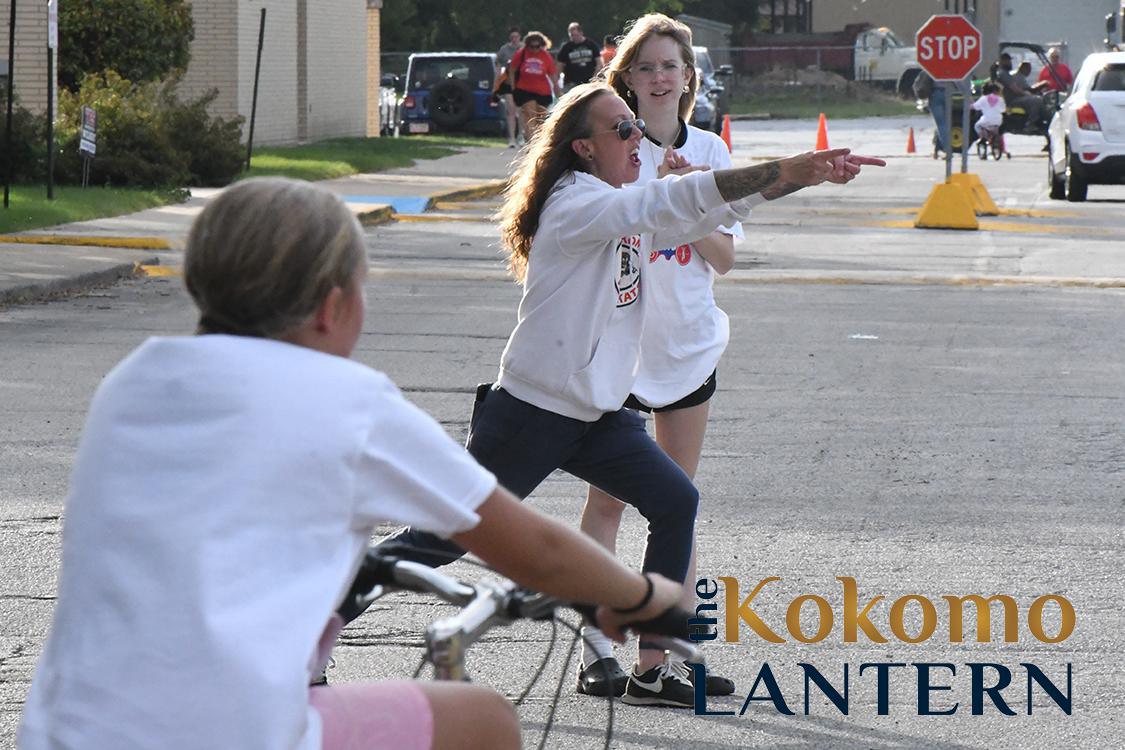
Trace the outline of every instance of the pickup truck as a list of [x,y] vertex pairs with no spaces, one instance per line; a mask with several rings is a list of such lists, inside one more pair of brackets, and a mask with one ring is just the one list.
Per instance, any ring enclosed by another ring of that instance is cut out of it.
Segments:
[[777,67],[809,68],[818,66],[822,69],[837,73],[850,80],[867,81],[892,89],[904,97],[913,98],[912,85],[920,69],[916,59],[916,47],[906,45],[888,28],[874,26],[868,23],[848,24],[842,31],[822,33],[753,33],[742,36],[741,70],[751,74],[765,72]]

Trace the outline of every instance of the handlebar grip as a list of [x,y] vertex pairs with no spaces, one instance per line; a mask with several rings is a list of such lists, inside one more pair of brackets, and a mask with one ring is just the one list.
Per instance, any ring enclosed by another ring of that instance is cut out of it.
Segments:
[[688,620],[693,614],[687,610],[677,605],[666,610],[659,615],[648,620],[628,623],[628,629],[641,634],[659,635],[686,641],[690,639]]
[[[687,620],[693,616],[691,612],[677,605],[670,608],[656,617],[643,621],[628,622],[625,627],[637,633],[663,636],[686,641],[691,640]],[[596,606],[582,603],[571,603],[571,607],[580,614],[587,623],[596,624],[595,616]]]

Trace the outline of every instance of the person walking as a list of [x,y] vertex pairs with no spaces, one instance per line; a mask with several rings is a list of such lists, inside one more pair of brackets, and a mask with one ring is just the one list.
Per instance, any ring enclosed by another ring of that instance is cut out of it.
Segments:
[[[497,384],[479,389],[467,443],[468,451],[519,497],[526,497],[556,469],[562,469],[635,507],[649,521],[643,569],[683,583],[689,567],[698,494],[687,474],[651,439],[638,413],[624,407],[639,365],[641,334],[650,300],[642,278],[645,260],[653,249],[674,246],[745,219],[754,205],[827,180],[843,184],[855,178],[863,165],[883,162],[849,154],[847,149],[810,153],[740,169],[695,172],[624,188],[641,174],[639,151],[645,125],[607,84],[594,82],[580,85],[561,98],[516,170],[501,209],[501,241],[508,253],[509,269],[524,288],[515,327],[503,352]],[[663,650],[641,641],[629,696],[630,703],[682,707],[695,705],[691,683],[664,662]],[[434,566],[450,562],[465,553],[455,544],[418,529],[404,529],[379,543],[378,549]]]
[[513,97],[519,113],[519,125],[526,141],[530,142],[552,103],[554,94],[561,94],[558,70],[554,59],[549,52],[551,40],[539,31],[529,31],[523,40],[523,47],[514,54],[509,67],[512,79]]
[[596,42],[586,37],[579,23],[575,21],[568,25],[568,41],[561,46],[557,53],[557,59],[562,68],[564,91],[568,91],[578,85],[590,81],[602,68],[601,50]]
[[513,98],[511,63],[512,58],[522,45],[522,36],[519,27],[513,27],[508,30],[508,41],[497,51],[497,64],[499,69],[498,84],[494,94],[500,98],[504,107],[506,122],[509,148],[515,148],[517,144],[517,108]]

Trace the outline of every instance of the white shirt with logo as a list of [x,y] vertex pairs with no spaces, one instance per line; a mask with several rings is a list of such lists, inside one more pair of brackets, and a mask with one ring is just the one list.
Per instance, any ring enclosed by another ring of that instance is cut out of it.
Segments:
[[497,484],[434,420],[405,400],[388,377],[356,362],[278,341],[231,336],[150,338],[108,374],[92,401],[73,472],[63,528],[63,560],[53,624],[26,703],[18,744],[25,750],[192,750],[200,748],[320,750],[320,715],[308,705],[308,688],[322,631],[350,584],[376,523],[407,524],[448,536],[478,524],[477,509]]
[[[642,403],[652,407],[662,407],[676,402],[697,390],[715,369],[729,341],[729,324],[727,316],[715,303],[712,287],[715,274],[711,267],[690,243],[652,248],[644,260],[645,291],[649,299],[642,339],[640,367],[632,392]],[[727,169],[733,165],[725,142],[715,134],[686,125],[686,142],[675,151],[693,165],[705,165],[715,169]],[[646,138],[640,148],[641,170],[637,185],[656,179],[657,167],[663,162],[664,149]],[[739,239],[743,236],[741,222],[736,222],[718,229]]]
[[517,398],[554,413],[591,423],[622,406],[632,389],[639,365],[642,330],[646,313],[648,258],[653,247],[675,246],[746,218],[761,196],[724,203],[711,173],[695,173],[617,189],[588,173],[574,172],[563,175],[543,206],[530,252],[517,324],[501,357],[499,384]]

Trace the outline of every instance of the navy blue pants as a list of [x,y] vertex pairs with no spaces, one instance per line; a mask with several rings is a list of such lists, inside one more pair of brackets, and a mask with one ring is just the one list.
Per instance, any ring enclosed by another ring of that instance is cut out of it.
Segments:
[[[477,461],[496,476],[501,485],[523,500],[555,469],[562,469],[636,508],[649,523],[643,569],[682,582],[687,574],[699,494],[683,470],[671,460],[647,433],[642,416],[626,408],[605,415],[591,423],[565,417],[521,401],[502,389],[490,389],[474,411],[467,448]],[[455,543],[421,530],[405,529],[380,542],[378,550],[436,567],[455,560],[466,553]]]

